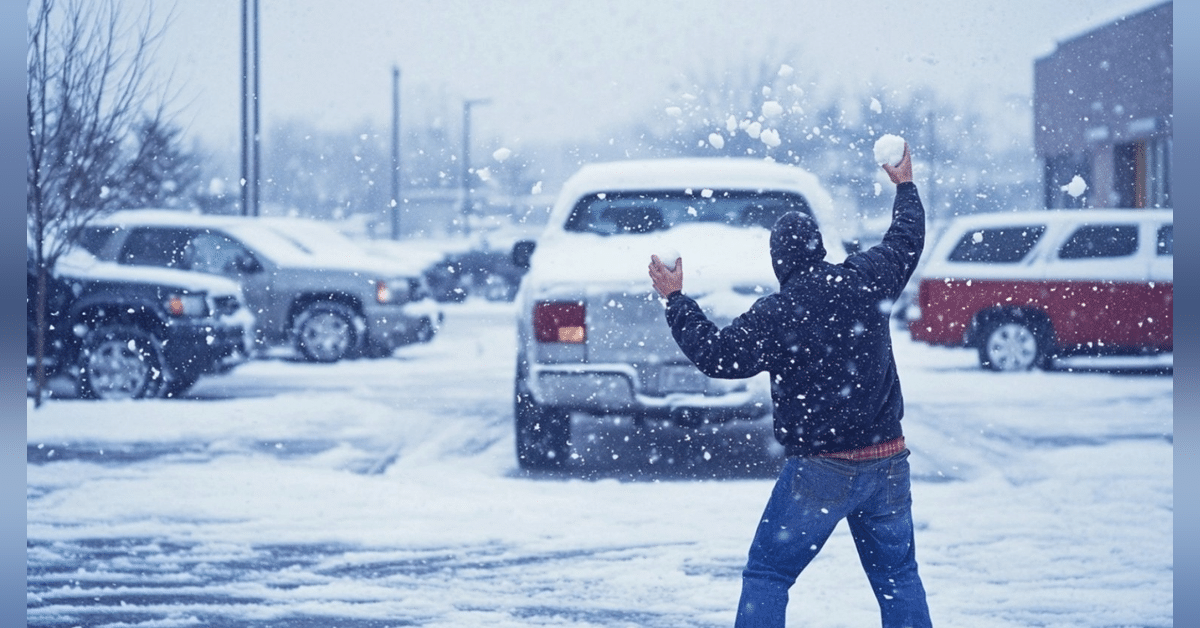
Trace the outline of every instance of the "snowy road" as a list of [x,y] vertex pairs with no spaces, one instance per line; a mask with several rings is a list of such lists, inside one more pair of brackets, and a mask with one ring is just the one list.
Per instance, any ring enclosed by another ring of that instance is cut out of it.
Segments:
[[[745,553],[779,461],[765,424],[739,425],[707,434],[666,431],[642,435],[626,422],[579,421],[579,459],[562,473],[530,475],[517,470],[513,453],[511,394],[514,347],[511,305],[470,302],[448,308],[446,328],[432,344],[403,349],[390,359],[319,365],[279,360],[253,362],[226,376],[202,380],[185,400],[109,403],[58,401],[28,412],[28,620],[30,626],[259,627],[513,626],[658,627],[731,625]],[[913,462],[918,554],[935,623],[944,626],[1172,626],[1173,382],[1169,373],[1058,372],[999,375],[978,371],[973,353],[915,345],[895,334],[907,405],[905,428]],[[790,618],[809,627],[878,626],[877,609],[843,524],[793,590]]]

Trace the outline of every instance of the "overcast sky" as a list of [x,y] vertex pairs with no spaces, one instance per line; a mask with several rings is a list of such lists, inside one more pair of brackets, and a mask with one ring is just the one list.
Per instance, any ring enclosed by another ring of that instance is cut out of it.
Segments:
[[[347,128],[370,119],[386,132],[391,112],[391,67],[401,67],[403,124],[425,124],[440,114],[457,130],[462,99],[487,97],[493,103],[476,109],[472,122],[480,136],[498,138],[512,146],[552,139],[596,138],[629,121],[659,114],[682,95],[686,76],[772,58],[795,66],[797,76],[816,78],[824,90],[866,85],[879,90],[929,85],[951,100],[970,99],[988,109],[1006,101],[1029,101],[1034,60],[1053,51],[1056,43],[1119,16],[1159,4],[1153,0],[1007,0],[1003,2],[844,0],[510,0],[261,0],[262,112],[265,129],[285,119],[306,118],[326,128]],[[180,0],[158,60],[160,69],[173,71],[181,123],[193,134],[225,147],[236,148],[239,126],[240,0]],[[133,9],[145,0],[122,0]],[[153,0],[157,11],[168,4]]]

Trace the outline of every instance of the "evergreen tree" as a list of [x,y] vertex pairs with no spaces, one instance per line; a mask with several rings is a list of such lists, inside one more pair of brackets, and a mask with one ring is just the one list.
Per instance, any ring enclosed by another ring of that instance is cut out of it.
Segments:
[[135,148],[119,190],[124,205],[131,207],[178,207],[190,205],[195,187],[200,178],[199,160],[196,156],[184,150],[181,144],[181,130],[156,118],[146,118],[136,128]]

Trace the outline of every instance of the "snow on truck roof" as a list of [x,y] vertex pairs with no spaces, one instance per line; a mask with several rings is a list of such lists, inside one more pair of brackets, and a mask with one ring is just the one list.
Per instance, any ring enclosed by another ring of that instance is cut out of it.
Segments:
[[821,192],[820,184],[814,175],[798,167],[758,159],[742,158],[675,158],[665,159],[634,160],[589,164],[584,166],[564,184],[564,188],[583,193],[611,190],[633,190],[674,189],[703,186],[715,188],[746,189],[781,189],[798,191],[802,193]]
[[824,228],[836,224],[833,200],[815,175],[799,167],[761,159],[747,158],[711,158],[675,158],[632,160],[587,164],[565,182],[550,219],[550,226],[561,225],[579,197],[589,194],[603,192],[648,190],[679,190],[693,188],[697,195],[705,189],[794,191],[803,195]]

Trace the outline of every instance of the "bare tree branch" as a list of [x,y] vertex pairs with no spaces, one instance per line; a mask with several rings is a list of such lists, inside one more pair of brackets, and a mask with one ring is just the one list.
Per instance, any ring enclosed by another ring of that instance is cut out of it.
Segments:
[[71,247],[77,233],[96,217],[114,208],[123,196],[119,191],[133,161],[137,159],[136,134],[145,118],[162,120],[166,102],[149,74],[155,50],[170,22],[157,20],[152,6],[130,23],[116,0],[31,0],[28,11],[27,89],[28,150],[27,173],[27,228],[38,279],[38,403],[44,383],[45,299],[46,275]]

